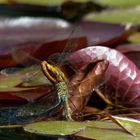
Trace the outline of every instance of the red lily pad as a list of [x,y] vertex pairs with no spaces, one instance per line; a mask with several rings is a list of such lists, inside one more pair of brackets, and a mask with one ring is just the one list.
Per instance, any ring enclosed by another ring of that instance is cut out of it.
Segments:
[[[99,87],[98,87],[102,94],[106,96],[113,104],[122,106],[123,107],[121,108],[126,107],[126,111],[140,111],[140,85],[140,72],[136,65],[124,55],[118,51],[106,47],[100,46],[90,46],[90,47],[83,49],[82,49],[71,54],[68,59],[70,63],[74,68],[78,70],[87,65],[91,63],[101,61],[99,60],[104,60],[109,62],[109,65],[107,69],[104,73],[104,79],[101,83],[101,86],[99,82]],[[100,88],[104,83],[105,88]]]
[[31,67],[19,69],[14,68],[4,69],[5,70],[1,71],[0,80],[0,98],[1,106],[5,106],[13,104],[21,104],[27,102],[33,102],[37,100],[43,96],[50,94],[51,90],[50,84],[49,82],[43,74],[42,72],[35,68],[40,68],[36,66],[31,66]]
[[[62,20],[57,19],[53,19],[47,18],[49,19],[37,18],[24,18],[6,19],[8,18],[1,20],[0,33],[0,37],[1,35],[0,42],[0,57],[2,61],[0,63],[0,67],[14,66],[18,63],[13,60],[13,59],[11,54],[13,49],[16,50],[25,51],[34,57],[45,59],[50,55],[57,52],[62,52],[66,45],[68,41],[70,34],[74,27],[69,25],[70,24]],[[77,49],[80,48],[85,47],[87,42],[85,37],[81,37],[81,35],[77,36],[73,36],[70,38],[78,38],[79,40],[77,45]]]
[[88,41],[88,46],[95,45],[101,45],[113,47],[118,44],[120,44],[125,40],[126,40],[131,33],[132,35],[132,33],[135,29],[132,27],[127,28],[125,25],[114,24],[106,23],[96,22],[88,21],[84,21],[79,23],[78,23],[75,25],[79,24],[77,25],[81,26],[82,30],[82,34],[86,36]]
[[[0,42],[1,46],[15,45],[30,42],[38,42],[42,41],[49,42],[56,40],[65,39],[68,37],[70,31],[69,26],[70,28],[70,24],[64,20],[52,18],[33,18],[25,17],[21,17],[19,18],[1,18],[0,23],[0,37],[1,35]],[[62,35],[61,36],[56,34],[57,33],[62,33]],[[54,32],[51,31],[54,30]],[[48,33],[49,31],[49,35]]]
[[140,44],[125,44],[123,45],[119,45],[116,49],[121,52],[125,54],[128,58],[132,60],[137,66],[138,67],[140,68]]
[[36,88],[32,89],[34,88],[27,89],[29,88],[25,89],[26,88],[22,89],[24,88],[18,88],[18,90],[17,92],[17,88],[13,88],[12,90],[11,88],[11,91],[0,92],[0,107],[5,107],[5,106],[7,107],[20,105],[30,102],[34,102],[44,96],[47,95],[51,94],[50,89],[48,88]]
[[[134,29],[132,28],[127,29],[125,26],[116,24],[117,25],[104,23],[88,22],[81,22],[74,25],[68,26],[64,28],[63,26],[57,26],[57,24],[61,21],[57,20],[53,21],[49,21],[49,28],[46,21],[42,19],[32,19],[31,21],[28,19],[30,22],[27,24],[25,19],[8,19],[3,21],[0,30],[0,37],[1,35],[0,44],[0,67],[4,67],[17,65],[17,63],[13,58],[11,54],[13,49],[27,52],[30,55],[36,58],[43,60],[48,58],[51,54],[63,51],[65,47],[69,40],[69,36],[72,30],[72,29],[76,29],[75,26],[81,26],[82,29],[81,34],[77,34],[73,37],[73,36],[70,38],[74,38],[78,40],[77,42],[77,46],[76,50],[87,46],[87,39],[88,41],[88,45],[95,45],[99,44],[111,46],[114,46],[121,43],[123,41],[132,33]],[[71,48],[75,45],[71,43]],[[24,21],[23,22],[20,26],[21,21]],[[25,26],[23,23],[26,23]],[[108,33],[108,35],[105,34]],[[52,27],[51,25],[52,22]]]

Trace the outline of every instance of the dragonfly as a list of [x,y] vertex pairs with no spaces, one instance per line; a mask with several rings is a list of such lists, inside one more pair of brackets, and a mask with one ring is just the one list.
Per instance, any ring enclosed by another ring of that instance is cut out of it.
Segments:
[[[74,39],[72,38],[75,31],[75,28],[71,33],[67,44],[65,48],[61,54],[56,54],[50,57],[49,60],[40,62],[40,61],[36,59],[31,57],[28,53],[24,52],[22,52],[15,50],[13,51],[13,55],[14,59],[19,60],[20,57],[17,54],[19,53],[21,57],[22,55],[26,57],[28,59],[34,62],[41,64],[41,68],[47,79],[51,82],[54,87],[53,89],[55,89],[52,93],[45,97],[44,97],[37,102],[34,103],[30,102],[25,105],[14,107],[5,107],[0,109],[0,114],[1,114],[0,118],[0,122],[2,122],[2,124],[22,124],[28,122],[34,121],[33,117],[34,118],[44,117],[50,115],[55,113],[53,112],[57,112],[59,105],[63,104],[63,116],[68,120],[73,120],[71,116],[71,110],[69,106],[68,99],[68,94],[67,79],[64,73],[61,69],[60,65],[65,62],[63,61],[66,56],[67,55],[77,47],[77,44],[78,38]],[[27,79],[25,79],[25,81],[29,81],[34,79],[33,77],[40,71],[36,70],[33,74],[29,75]],[[5,73],[9,73],[7,72],[13,71],[9,68],[1,72]],[[54,59],[56,56],[59,63],[59,65],[54,62],[55,61]],[[38,65],[34,67],[40,68]],[[20,93],[16,95],[20,97]],[[45,102],[45,104],[42,103]],[[77,29],[80,30],[82,29]]]
[[64,108],[63,115],[66,116],[67,120],[73,120],[71,116],[71,110],[69,106],[68,99],[68,92],[67,83],[67,79],[65,75],[61,70],[56,64],[51,62],[43,61],[41,64],[42,69],[45,75],[55,86],[58,96],[60,102],[64,103]]

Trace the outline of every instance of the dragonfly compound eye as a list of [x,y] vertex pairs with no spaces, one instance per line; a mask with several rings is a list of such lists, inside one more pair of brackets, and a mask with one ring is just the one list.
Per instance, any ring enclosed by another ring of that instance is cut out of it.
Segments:
[[43,61],[41,64],[42,69],[45,75],[51,82],[55,84],[55,83],[65,81],[65,79],[66,79],[64,74],[58,66],[53,64],[54,63],[48,63],[47,61]]
[[54,65],[49,64],[47,61],[43,61],[41,64],[41,67],[44,74],[52,83],[56,83],[57,82],[56,78],[55,69],[53,66]]

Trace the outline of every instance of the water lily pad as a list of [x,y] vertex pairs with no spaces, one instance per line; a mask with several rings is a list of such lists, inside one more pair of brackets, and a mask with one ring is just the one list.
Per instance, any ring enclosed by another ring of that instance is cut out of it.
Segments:
[[8,106],[12,104],[12,105],[23,104],[23,103],[32,101],[32,102],[36,100],[44,95],[47,95],[51,90],[50,83],[47,79],[43,74],[41,70],[39,70],[40,66],[39,66],[36,65],[25,68],[10,68],[1,70],[0,81],[0,102],[1,100],[0,106]]
[[15,86],[21,83],[22,81],[22,76],[20,76],[15,74],[13,75],[6,76],[2,75],[0,77],[0,89],[10,88]]
[[85,19],[97,21],[103,22],[114,23],[129,24],[140,24],[140,8],[134,8],[130,9],[121,9],[115,10],[105,11],[101,13],[92,13],[88,15]]
[[[60,4],[65,1],[63,0],[41,0],[43,1],[35,0],[14,0],[14,2],[22,3],[31,4],[38,4],[42,5],[51,4]],[[1,0],[0,3],[7,3],[7,0]],[[78,0],[76,1],[84,2],[87,0]]]
[[135,63],[138,68],[140,68],[140,44],[134,44],[130,43],[132,44],[123,44],[116,47],[117,50],[123,53],[131,60]]
[[101,128],[104,129],[102,128],[109,129],[120,129],[120,128],[117,124],[113,123],[110,121],[90,121],[86,123],[86,126],[91,127],[97,128]]
[[74,135],[81,138],[89,139],[93,140],[92,139],[96,140],[94,139],[101,140],[111,140],[113,139],[118,140],[122,139],[131,140],[137,140],[138,138],[139,137],[135,137],[123,131],[123,129],[117,125],[117,124],[110,121],[90,121],[86,123],[86,129],[84,129],[84,130],[77,133]]
[[[104,23],[99,22],[85,21],[81,21],[83,22],[78,22],[76,25],[80,26],[82,29],[82,33],[87,37],[88,45],[89,46],[96,45],[100,45],[113,47],[117,45],[118,44],[119,44],[128,38],[128,36],[132,34],[133,31],[134,33],[134,28],[128,27],[127,29],[125,25],[116,24]],[[108,35],[105,34],[108,33]]]
[[5,91],[8,91],[8,88],[14,87],[20,84],[22,84],[22,86],[27,87],[39,86],[44,85],[48,85],[46,84],[50,85],[50,83],[44,75],[39,65],[35,65],[25,68],[13,68],[15,67],[11,68],[4,69],[1,71],[0,82],[0,90],[4,90],[6,88],[7,90]]
[[135,136],[140,136],[140,121],[134,119],[126,118],[122,117],[112,116],[122,127]]
[[118,129],[112,129],[106,128],[108,129],[103,128],[105,129],[97,128],[87,128],[83,131],[81,131],[74,136],[77,136],[78,137],[93,140],[91,139],[96,140],[94,139],[99,140],[113,140],[111,139],[118,140],[124,140],[122,139],[129,140],[138,140],[138,138],[133,136]]
[[129,36],[128,41],[132,42],[133,43],[140,43],[140,32],[137,32],[137,33],[130,35],[130,38]]
[[140,5],[140,1],[138,0],[116,0],[118,1],[114,0],[97,0],[98,3],[104,5],[116,7],[130,7]]
[[86,139],[90,139],[106,140],[110,140],[114,139],[117,140],[123,139],[130,140],[138,140],[139,138],[123,131],[123,129],[116,124],[112,122],[95,121],[83,122],[77,122],[59,121],[51,121],[47,122],[40,122],[32,124],[26,125],[24,128],[25,131],[28,132],[46,136],[51,135],[55,136],[69,135],[73,134],[74,137],[78,137]]
[[26,125],[24,128],[25,131],[32,133],[43,135],[62,135],[62,136],[66,135],[70,135],[80,131],[81,130],[85,129],[85,127],[86,127],[84,123],[80,122],[76,122],[62,121],[49,121],[47,122],[40,122],[32,124]]

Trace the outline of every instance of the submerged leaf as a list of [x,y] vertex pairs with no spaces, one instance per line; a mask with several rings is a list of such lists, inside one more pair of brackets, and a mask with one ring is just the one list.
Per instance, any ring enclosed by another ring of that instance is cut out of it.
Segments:
[[70,135],[80,131],[84,129],[85,129],[85,124],[81,122],[76,122],[60,121],[49,121],[47,122],[40,122],[27,125],[24,128],[24,130],[27,132],[43,135],[55,135],[53,136],[58,135],[62,135],[62,136],[66,135]]

